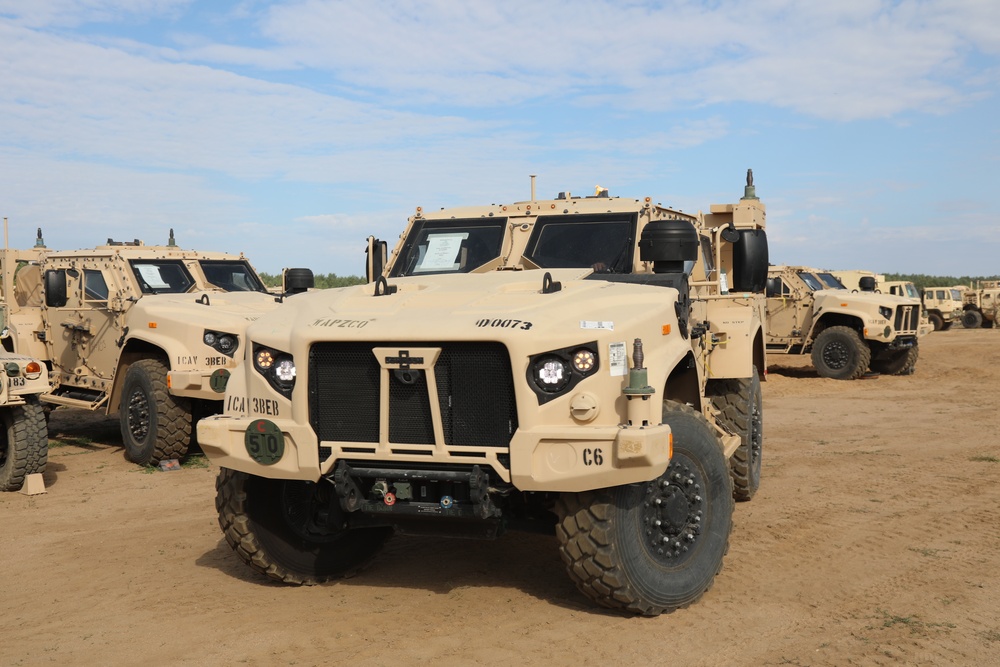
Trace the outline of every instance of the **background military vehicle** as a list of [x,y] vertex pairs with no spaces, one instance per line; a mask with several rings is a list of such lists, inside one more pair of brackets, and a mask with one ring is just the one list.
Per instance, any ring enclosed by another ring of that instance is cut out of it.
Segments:
[[750,498],[759,483],[763,431],[760,383],[764,373],[763,295],[767,263],[764,211],[749,178],[744,199],[694,216],[643,200],[563,194],[554,199],[529,201],[415,213],[391,256],[384,243],[369,238],[369,275],[374,284],[302,295],[249,326],[244,360],[227,387],[225,413],[199,422],[199,440],[207,456],[221,467],[216,504],[226,540],[251,568],[286,583],[314,583],[351,574],[367,562],[393,532],[488,538],[515,528],[555,531],[569,575],[583,593],[601,605],[649,616],[688,605],[709,589],[728,547],[734,497]]
[[963,311],[961,319],[964,328],[994,327],[997,318],[998,305],[1000,305],[1000,281],[977,281],[975,285],[963,293]]
[[870,371],[891,374],[908,374],[914,371],[918,353],[917,341],[921,323],[921,306],[919,301],[864,289],[874,285],[874,277],[863,276],[860,281],[862,291],[850,291],[843,286],[836,288],[838,281],[832,273],[803,267],[773,266],[768,270],[767,293],[767,352],[773,354],[809,354],[819,376],[836,379],[856,379]]
[[[184,458],[193,437],[193,420],[221,409],[225,382],[241,357],[242,335],[247,324],[277,304],[245,257],[222,253],[187,250],[175,246],[172,229],[167,246],[145,246],[141,241],[113,242],[89,250],[55,251],[46,248],[39,229],[36,247],[26,250],[3,250],[0,256],[3,285],[0,319],[4,325],[3,348],[43,360],[50,369],[51,391],[40,398],[46,404],[118,413],[126,457],[141,464]],[[309,270],[296,270],[302,289],[309,284]]]
[[43,364],[38,360],[0,350],[3,377],[0,381],[0,462],[0,491],[19,491],[28,475],[45,471],[48,454],[48,443],[46,423],[43,410],[38,400],[38,396],[49,389],[47,372]]
[[963,313],[963,293],[966,286],[958,286],[954,287],[929,287],[923,289],[922,298],[923,304],[934,330],[948,330],[955,322],[960,321]]

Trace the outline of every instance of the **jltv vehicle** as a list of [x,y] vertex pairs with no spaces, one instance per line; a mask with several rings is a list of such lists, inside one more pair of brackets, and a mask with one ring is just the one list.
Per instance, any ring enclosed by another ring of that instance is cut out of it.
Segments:
[[693,603],[710,587],[728,549],[734,498],[750,499],[759,484],[763,436],[760,385],[764,370],[763,293],[767,263],[765,212],[749,177],[744,198],[697,216],[639,199],[597,196],[536,199],[513,203],[415,212],[391,256],[384,243],[369,238],[369,285],[302,295],[248,327],[244,363],[235,369],[227,389],[225,413],[200,421],[197,432],[205,453],[220,467],[216,506],[226,539],[248,566],[274,579],[293,584],[314,583],[352,574],[369,561],[393,532],[492,538],[512,528],[554,531],[569,575],[583,593],[600,605],[651,616]]
[[[126,458],[141,464],[184,458],[193,439],[193,422],[200,417],[221,410],[226,380],[241,358],[244,327],[277,304],[245,257],[215,252],[192,251],[176,247],[172,229],[167,246],[146,246],[141,241],[115,242],[85,250],[53,251],[46,247],[39,232],[34,249],[0,251],[3,288],[0,310],[4,349],[43,360],[50,370],[51,390],[40,397],[48,406],[66,406],[119,414]],[[291,291],[303,291],[311,282],[309,270],[297,270],[301,281]]]
[[921,310],[919,301],[878,292],[856,291],[835,287],[836,277],[807,267],[773,266],[768,270],[767,293],[767,351],[771,354],[809,354],[819,376],[835,379],[857,379],[869,371],[890,374],[911,374],[917,361]]

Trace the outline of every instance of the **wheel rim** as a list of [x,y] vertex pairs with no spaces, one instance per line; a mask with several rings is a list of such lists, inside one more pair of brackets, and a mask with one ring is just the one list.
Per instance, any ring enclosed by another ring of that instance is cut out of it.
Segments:
[[145,393],[140,389],[136,389],[131,394],[128,401],[127,422],[129,432],[135,441],[140,442],[145,440],[150,430],[150,405],[149,400]]
[[646,537],[645,544],[647,552],[662,565],[678,566],[691,557],[700,538],[706,510],[702,472],[685,456],[676,453],[665,473],[659,478],[647,484],[642,517]]
[[822,355],[822,359],[827,366],[832,369],[842,369],[846,367],[850,358],[850,348],[844,343],[840,341],[832,341],[823,348]]

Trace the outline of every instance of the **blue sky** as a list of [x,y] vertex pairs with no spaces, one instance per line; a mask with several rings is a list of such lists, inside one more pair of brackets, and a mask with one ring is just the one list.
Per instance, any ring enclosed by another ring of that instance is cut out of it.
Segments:
[[598,184],[623,197],[645,197],[692,212],[741,197],[746,168],[753,168],[758,195],[767,205],[772,262],[945,276],[1000,274],[1000,111],[1000,3],[995,0],[798,2],[794,0],[714,1],[506,0],[502,3],[452,0],[395,1],[0,0],[0,216],[9,217],[9,246],[32,246],[38,226],[53,249],[83,248],[114,238],[163,243],[171,226],[183,247],[246,253],[259,270],[273,273],[292,265],[345,275],[363,273],[365,238],[370,234],[394,241],[412,210],[528,199],[530,174],[538,174],[538,195],[590,194]]

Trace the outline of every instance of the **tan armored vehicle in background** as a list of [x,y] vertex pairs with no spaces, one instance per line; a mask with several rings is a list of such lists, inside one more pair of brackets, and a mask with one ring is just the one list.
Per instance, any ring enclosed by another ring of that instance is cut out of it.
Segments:
[[48,376],[44,365],[38,360],[0,350],[0,365],[4,375],[0,383],[0,458],[0,491],[19,491],[28,475],[44,472],[47,463],[48,447],[47,429],[43,410],[38,401],[38,396],[49,389]]
[[908,374],[914,371],[918,353],[917,341],[921,322],[921,306],[918,300],[866,290],[874,285],[875,277],[867,276],[860,279],[862,291],[848,291],[832,273],[803,267],[773,266],[768,270],[767,293],[767,350],[769,354],[809,354],[819,376],[836,379],[856,379],[869,371],[890,374]]
[[1000,281],[977,281],[976,286],[963,292],[963,313],[961,319],[964,328],[994,327],[997,320],[998,305],[1000,305]]
[[225,383],[242,356],[243,330],[261,313],[277,306],[275,296],[267,293],[258,275],[243,256],[187,250],[175,246],[172,230],[168,246],[145,246],[141,241],[115,242],[87,250],[53,251],[45,247],[39,230],[37,246],[27,250],[3,250],[0,256],[3,296],[0,306],[4,349],[42,359],[49,367],[52,390],[40,398],[45,404],[119,413],[126,458],[141,464],[184,457],[192,440],[194,419],[221,410]]
[[963,291],[968,288],[964,286],[957,286],[953,287],[932,287],[924,288],[922,296],[923,304],[929,319],[935,331],[949,329],[955,322],[960,321],[963,313]]
[[216,503],[226,540],[252,568],[284,583],[314,583],[351,574],[368,562],[393,532],[491,538],[511,528],[555,531],[569,575],[581,591],[601,605],[649,616],[688,605],[710,587],[728,547],[734,497],[750,498],[759,483],[762,430],[760,383],[764,371],[763,294],[767,261],[764,210],[749,179],[744,199],[696,217],[643,199],[562,195],[523,202],[415,212],[391,256],[384,243],[369,239],[369,285],[303,294],[248,327],[245,362],[234,371],[227,389],[225,413],[199,422],[199,443],[221,470]]

